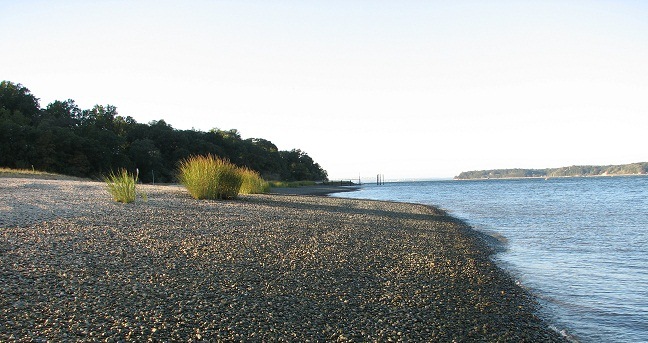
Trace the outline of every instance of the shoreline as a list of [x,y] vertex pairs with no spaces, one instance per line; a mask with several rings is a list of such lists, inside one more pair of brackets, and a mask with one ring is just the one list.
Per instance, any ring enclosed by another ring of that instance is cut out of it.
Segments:
[[599,175],[584,175],[562,176],[540,176],[518,177],[504,177],[482,178],[456,178],[456,177],[450,180],[457,181],[477,181],[500,180],[513,180],[536,179],[543,179],[547,180],[554,179],[579,178],[599,178],[622,177],[648,177],[648,174],[601,174]]
[[198,201],[190,198],[180,186],[143,186],[149,201],[125,205],[112,202],[100,183],[90,182],[0,178],[0,189],[6,196],[0,200],[0,255],[1,288],[0,309],[7,320],[0,324],[0,340],[98,340],[273,340],[436,341],[469,340],[492,341],[565,341],[536,315],[536,300],[490,259],[494,252],[475,229],[431,206],[316,196],[268,195],[243,196],[233,201]]

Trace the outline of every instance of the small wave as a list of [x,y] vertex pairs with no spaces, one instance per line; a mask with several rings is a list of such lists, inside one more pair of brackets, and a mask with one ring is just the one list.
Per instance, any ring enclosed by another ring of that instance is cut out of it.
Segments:
[[554,331],[558,333],[569,342],[576,343],[580,343],[580,340],[576,337],[568,332],[564,329],[560,329],[553,325],[550,325],[549,328]]
[[509,242],[507,238],[501,234],[497,232],[489,230],[485,230],[481,228],[472,227],[473,231],[477,233],[482,240],[484,242],[492,249],[493,249],[496,254],[507,251]]

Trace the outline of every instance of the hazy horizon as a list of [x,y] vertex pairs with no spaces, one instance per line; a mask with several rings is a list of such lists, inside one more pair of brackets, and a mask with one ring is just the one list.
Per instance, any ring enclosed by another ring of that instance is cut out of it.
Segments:
[[74,99],[83,110],[98,104],[115,104],[121,116],[130,116],[143,123],[162,119],[177,129],[238,129],[243,138],[266,138],[283,150],[302,149],[328,171],[330,179],[370,179],[380,173],[390,180],[451,178],[464,171],[517,168],[550,168],[577,165],[612,165],[648,161],[644,136],[648,119],[648,4],[640,1],[452,2],[288,1],[278,2],[241,1],[131,2],[119,0],[94,2],[74,1],[27,1],[0,4],[0,18],[5,28],[0,35],[0,79],[23,84],[40,98],[42,107],[55,100]]

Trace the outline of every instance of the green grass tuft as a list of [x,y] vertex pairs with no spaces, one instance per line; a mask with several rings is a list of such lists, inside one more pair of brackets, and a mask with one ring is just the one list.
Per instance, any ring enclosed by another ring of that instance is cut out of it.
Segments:
[[180,183],[185,186],[191,196],[197,199],[232,199],[238,196],[243,180],[240,170],[238,167],[227,161],[211,155],[205,156],[193,156],[181,162],[179,176]]
[[260,176],[258,172],[251,170],[247,168],[241,168],[240,171],[243,179],[240,191],[241,194],[260,194],[265,193],[269,190],[270,186],[268,182],[267,182]]
[[125,169],[123,169],[117,173],[112,172],[104,178],[108,192],[110,193],[115,201],[125,203],[131,203],[135,201],[136,195],[136,190],[137,176],[131,174]]
[[27,178],[38,179],[61,180],[66,180],[87,181],[88,179],[66,175],[59,174],[46,172],[37,170],[33,168],[31,169],[16,169],[10,168],[0,167],[0,177],[13,178]]
[[317,184],[315,181],[289,181],[291,182],[283,181],[269,181],[270,187],[277,188],[294,188],[306,186],[313,186]]

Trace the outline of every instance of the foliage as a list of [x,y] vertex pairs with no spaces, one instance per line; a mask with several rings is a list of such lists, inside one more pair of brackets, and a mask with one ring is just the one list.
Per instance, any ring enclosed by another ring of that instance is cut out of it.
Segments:
[[194,199],[230,199],[237,197],[243,181],[241,169],[229,162],[211,155],[204,156],[193,156],[181,162],[180,166],[179,179]]
[[73,100],[55,101],[41,109],[36,97],[24,86],[3,80],[0,84],[0,166],[21,169],[35,168],[43,171],[83,177],[99,177],[109,171],[124,168],[131,170],[140,169],[139,179],[143,182],[175,182],[177,164],[191,156],[211,154],[226,159],[239,166],[255,170],[265,179],[290,181],[307,180],[326,180],[327,173],[305,153],[300,150],[281,151],[270,141],[258,138],[242,139],[238,131],[214,129],[207,132],[192,130],[176,130],[162,119],[145,124],[137,123],[133,118],[120,116],[115,105],[97,105],[90,109],[81,110]]
[[316,181],[289,181],[291,182],[283,181],[270,181],[269,183],[271,187],[276,188],[294,188],[306,186],[311,186],[316,185]]
[[45,179],[68,180],[84,180],[84,179],[66,175],[45,172],[34,169],[16,169],[0,167],[0,177],[30,178]]
[[241,168],[240,171],[242,178],[242,184],[240,190],[240,194],[258,194],[265,193],[269,190],[270,186],[259,174],[259,173],[248,168]]
[[123,169],[117,173],[112,172],[104,178],[108,192],[110,193],[115,201],[125,203],[130,203],[135,201],[136,195],[136,190],[137,176],[129,173],[126,169]]
[[[8,174],[23,175],[43,175],[47,174],[47,173],[33,169],[16,169],[6,168],[0,167],[0,175]],[[55,174],[50,174],[53,175],[57,175]]]
[[641,163],[634,163],[622,165],[592,166],[574,166],[558,168],[536,169],[507,169],[487,170],[463,172],[454,178],[457,179],[482,179],[538,177],[548,177],[593,176],[622,175],[631,175],[648,174],[648,161]]
[[294,150],[280,152],[282,159],[287,163],[289,167],[286,172],[282,175],[282,179],[288,181],[321,180],[327,180],[328,178],[327,173],[316,163],[312,159],[312,158],[302,151],[298,149],[292,149]]

